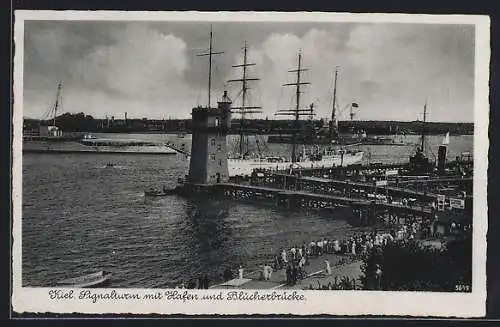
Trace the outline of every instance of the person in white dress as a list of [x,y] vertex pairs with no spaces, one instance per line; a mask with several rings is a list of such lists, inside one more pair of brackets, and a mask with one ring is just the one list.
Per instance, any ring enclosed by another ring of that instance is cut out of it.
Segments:
[[243,279],[244,268],[240,265],[238,271],[239,275],[239,279]]
[[325,266],[325,272],[327,275],[331,275],[332,273],[331,267],[329,262],[328,260],[324,260]]
[[286,250],[283,250],[281,255],[282,259],[282,260],[285,264],[288,263],[287,255]]
[[264,280],[268,280],[268,272],[267,265],[264,265],[263,268],[262,275]]
[[340,245],[338,240],[334,240],[334,252],[338,253],[341,250]]
[[269,265],[267,267],[267,275],[268,279],[266,280],[270,280],[273,272],[273,268]]

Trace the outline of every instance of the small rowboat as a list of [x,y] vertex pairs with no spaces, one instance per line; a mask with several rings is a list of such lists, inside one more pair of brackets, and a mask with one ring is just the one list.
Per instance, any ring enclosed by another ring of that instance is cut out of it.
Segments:
[[110,272],[104,271],[100,271],[95,273],[94,273],[83,276],[67,279],[58,282],[58,285],[64,287],[87,288],[101,286],[109,282],[112,275]]
[[145,196],[158,197],[172,195],[176,194],[175,193],[175,189],[168,189],[164,188],[163,190],[157,190],[153,189],[147,190],[143,193],[145,193]]

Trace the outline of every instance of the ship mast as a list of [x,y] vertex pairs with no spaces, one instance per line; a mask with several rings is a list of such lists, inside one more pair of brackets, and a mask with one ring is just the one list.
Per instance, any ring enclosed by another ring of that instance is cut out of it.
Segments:
[[296,72],[296,82],[284,84],[283,86],[296,86],[296,93],[295,91],[296,98],[296,105],[294,109],[286,110],[279,110],[275,115],[289,115],[294,116],[294,128],[292,140],[292,163],[296,162],[296,153],[298,125],[299,117],[305,115],[310,115],[311,109],[300,109],[300,103],[301,85],[311,84],[308,82],[301,82],[301,72],[309,70],[301,67],[302,63],[302,54],[299,50],[298,59],[298,64],[297,69],[293,70],[289,70],[289,72]]
[[[242,79],[236,79],[228,80],[228,82],[242,82],[242,100],[241,107],[232,107],[232,110],[236,110],[234,113],[241,115],[240,123],[239,136],[239,153],[240,157],[243,157],[244,153],[245,136],[244,129],[244,122],[246,114],[255,113],[260,113],[262,112],[254,109],[261,109],[261,107],[255,106],[246,106],[247,92],[249,88],[247,82],[250,81],[256,81],[260,79],[256,78],[249,78],[247,75],[247,67],[257,65],[254,63],[248,63],[247,56],[247,42],[245,41],[243,49],[244,51],[243,64],[234,65],[231,67],[242,67]],[[246,141],[248,152],[248,137]]]
[[61,92],[62,86],[62,82],[60,81],[59,80],[58,84],[56,96],[56,99],[54,107],[53,125],[54,126],[56,126],[56,122],[57,112],[59,105]]
[[424,106],[423,121],[422,129],[421,133],[421,150],[423,154],[424,152],[425,141],[426,123],[427,105],[427,100],[426,98]]
[[210,108],[211,102],[211,87],[212,67],[212,56],[215,55],[222,54],[225,52],[213,52],[213,36],[212,25],[210,25],[210,29],[209,46],[208,52],[196,55],[199,56],[208,56],[209,58],[209,65],[208,86],[208,108]]
[[336,112],[336,103],[337,83],[338,67],[336,67],[335,72],[334,79],[333,100],[332,113],[331,117],[330,136],[330,141],[332,141],[336,135],[337,131],[338,131],[337,127]]

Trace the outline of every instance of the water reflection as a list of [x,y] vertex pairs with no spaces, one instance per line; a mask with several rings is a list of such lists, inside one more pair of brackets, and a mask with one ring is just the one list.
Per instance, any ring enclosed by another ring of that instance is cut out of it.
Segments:
[[220,268],[223,264],[231,255],[231,247],[229,243],[232,232],[231,227],[226,220],[229,214],[230,205],[228,202],[214,199],[207,199],[197,198],[186,202],[186,210],[187,222],[183,231],[187,244],[188,251],[192,264],[197,268],[193,270],[200,274],[206,273],[210,275],[219,274]]

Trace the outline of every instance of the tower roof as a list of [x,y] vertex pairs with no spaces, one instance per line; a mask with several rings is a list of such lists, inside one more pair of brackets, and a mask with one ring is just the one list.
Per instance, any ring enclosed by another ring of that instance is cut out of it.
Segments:
[[224,91],[222,99],[217,103],[232,103],[232,101],[229,97],[227,93],[227,91]]

